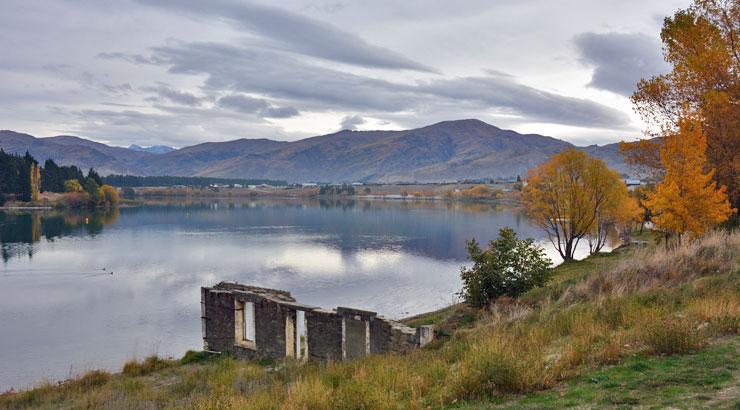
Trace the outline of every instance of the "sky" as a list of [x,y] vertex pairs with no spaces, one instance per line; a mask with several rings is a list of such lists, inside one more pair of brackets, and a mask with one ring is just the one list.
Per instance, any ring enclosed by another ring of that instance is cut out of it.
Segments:
[[341,130],[408,129],[454,119],[477,118],[497,127],[558,137],[578,145],[601,144],[642,137],[643,124],[628,100],[638,80],[670,70],[662,58],[659,34],[663,18],[688,5],[687,1],[659,0],[403,0],[310,1],[162,0],[0,0],[0,127],[37,136],[76,135],[113,145],[165,145],[181,147],[203,142],[251,138],[294,140]]

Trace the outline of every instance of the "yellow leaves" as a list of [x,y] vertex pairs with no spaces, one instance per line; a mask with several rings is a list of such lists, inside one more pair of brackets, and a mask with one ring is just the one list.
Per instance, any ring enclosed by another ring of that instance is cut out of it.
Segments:
[[[723,1],[695,0],[693,6],[685,10],[680,10],[665,20],[661,33],[666,61],[672,65],[672,72],[640,81],[632,98],[635,108],[651,128],[648,132],[653,135],[670,135],[678,132],[682,118],[698,116],[708,141],[706,151],[707,161],[716,171],[712,178],[720,185],[726,186],[731,206],[740,207],[740,126],[740,46],[738,26],[740,15],[740,3],[736,0]],[[623,151],[627,163],[652,164],[653,157],[635,155],[635,151]],[[645,152],[638,150],[638,155]]]
[[119,201],[119,194],[117,190],[111,185],[103,184],[101,187],[105,201],[109,204],[117,204]]
[[41,179],[40,167],[38,163],[33,162],[30,169],[30,180],[31,200],[36,203],[39,199],[39,193],[40,189]]
[[644,204],[653,211],[653,220],[660,229],[672,233],[681,234],[687,232],[694,236],[701,236],[711,227],[728,219],[733,212],[728,201],[725,187],[717,188],[716,182],[712,181],[713,171],[705,172],[704,167],[706,160],[706,137],[701,128],[701,124],[696,120],[681,120],[679,134],[667,137],[661,151],[661,162],[666,172],[664,179],[656,188],[655,192],[648,193]]
[[[523,190],[522,199],[528,214],[546,230],[562,257],[566,260],[572,259],[577,241],[584,237],[597,231],[603,236],[603,229],[620,219],[627,220],[634,217],[634,208],[621,209],[628,197],[627,190],[618,173],[609,169],[604,162],[574,149],[568,149],[554,156],[548,161],[530,171],[528,184]],[[619,212],[627,212],[620,216]]]

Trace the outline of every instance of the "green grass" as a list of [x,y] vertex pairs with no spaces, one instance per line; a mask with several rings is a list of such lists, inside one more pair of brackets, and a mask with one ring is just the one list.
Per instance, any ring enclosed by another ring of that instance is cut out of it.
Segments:
[[506,408],[511,409],[544,409],[576,407],[583,408],[626,408],[637,406],[648,408],[713,409],[738,408],[740,401],[738,394],[740,387],[740,364],[738,360],[740,353],[740,337],[735,336],[694,353],[683,355],[647,357],[643,355],[636,355],[615,366],[588,373],[547,391],[536,392],[521,396],[507,396],[498,398],[494,401],[474,403],[458,406],[462,409]]

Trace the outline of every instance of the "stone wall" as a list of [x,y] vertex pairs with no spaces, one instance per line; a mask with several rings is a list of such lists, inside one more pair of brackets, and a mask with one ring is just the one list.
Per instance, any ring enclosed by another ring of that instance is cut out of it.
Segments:
[[317,309],[306,313],[306,318],[308,325],[308,348],[310,357],[317,359],[328,359],[337,361],[342,359],[342,318],[334,312],[326,311]]
[[[297,303],[288,292],[222,282],[211,288],[201,288],[204,349],[226,353],[242,358],[280,358],[295,355],[295,345],[300,343],[296,334],[296,317],[299,310],[305,312],[306,334],[305,346],[310,358],[324,360],[354,359],[365,355],[389,352],[402,352],[422,346],[430,341],[433,336],[431,326],[414,329],[394,321],[379,316],[374,312],[342,307],[329,311]],[[251,302],[254,306],[255,342],[239,340],[243,328],[235,322],[242,317],[238,312],[244,302]]]

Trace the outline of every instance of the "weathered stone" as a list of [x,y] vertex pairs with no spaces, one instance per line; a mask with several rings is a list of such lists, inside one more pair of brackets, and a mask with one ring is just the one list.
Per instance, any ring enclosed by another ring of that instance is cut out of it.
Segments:
[[[201,288],[204,349],[226,353],[242,358],[269,358],[296,357],[329,360],[353,359],[369,354],[392,352],[402,352],[422,346],[432,340],[433,334],[431,327],[422,327],[416,330],[392,320],[378,316],[375,312],[342,307],[329,311],[296,302],[289,292],[230,283],[222,282],[213,287]],[[295,326],[299,311],[304,312],[305,326]],[[305,329],[305,334],[299,334],[298,329]]]

